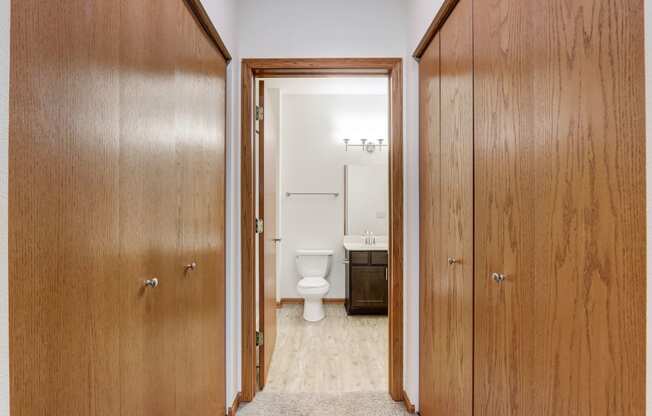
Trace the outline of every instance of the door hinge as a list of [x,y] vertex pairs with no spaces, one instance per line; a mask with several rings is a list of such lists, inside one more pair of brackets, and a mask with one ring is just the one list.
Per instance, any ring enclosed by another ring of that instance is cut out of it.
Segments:
[[264,343],[264,336],[263,332],[257,331],[256,332],[256,346],[262,346]]
[[255,230],[256,234],[262,234],[264,231],[264,223],[262,219],[256,218],[255,221]]
[[260,120],[264,120],[264,107],[260,106],[256,106],[256,113],[255,117],[257,121]]

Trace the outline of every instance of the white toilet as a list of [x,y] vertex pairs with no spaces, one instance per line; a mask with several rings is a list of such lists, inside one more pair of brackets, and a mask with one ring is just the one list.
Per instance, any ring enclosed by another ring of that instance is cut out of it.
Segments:
[[296,254],[296,261],[297,269],[301,278],[297,285],[297,291],[304,300],[304,311],[303,316],[306,321],[314,322],[319,321],[324,318],[325,314],[323,306],[322,299],[329,291],[330,285],[326,279],[330,273],[333,255],[333,250],[298,250]]

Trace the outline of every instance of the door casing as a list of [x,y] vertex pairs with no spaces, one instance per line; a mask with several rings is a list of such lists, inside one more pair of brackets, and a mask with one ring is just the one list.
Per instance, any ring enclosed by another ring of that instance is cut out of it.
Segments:
[[241,306],[242,320],[242,383],[241,400],[245,402],[253,400],[256,390],[256,311],[255,218],[254,133],[255,82],[257,78],[382,76],[389,79],[389,130],[390,134],[389,187],[390,194],[389,235],[389,392],[395,401],[403,401],[403,201],[403,87],[401,58],[300,58],[296,59],[243,59],[241,67],[241,226],[242,233],[241,246],[242,254],[241,287],[242,302]]

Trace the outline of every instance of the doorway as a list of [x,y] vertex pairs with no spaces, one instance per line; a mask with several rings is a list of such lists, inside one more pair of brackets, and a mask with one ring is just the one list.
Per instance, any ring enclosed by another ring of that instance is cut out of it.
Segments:
[[[265,218],[259,217],[261,205],[257,199],[258,185],[256,171],[266,173],[265,158],[257,159],[256,134],[264,134],[264,125],[255,122],[265,117],[265,111],[257,103],[266,99],[258,94],[266,89],[256,89],[257,84],[264,79],[287,78],[380,77],[386,80],[388,95],[387,116],[388,120],[386,150],[388,154],[388,225],[387,276],[388,344],[387,389],[394,400],[403,401],[402,371],[403,281],[403,214],[402,119],[402,59],[363,59],[254,59],[242,60],[242,134],[241,153],[242,175],[242,342],[242,385],[241,400],[247,402],[253,399],[259,386],[264,383],[276,333],[276,321],[269,318],[276,313],[276,295],[274,286],[263,280],[257,285],[257,276],[266,277],[265,265],[257,262],[257,249],[275,250],[265,239],[258,246],[259,234],[273,229],[273,223],[267,229]],[[278,240],[279,236],[268,234],[268,240]],[[257,369],[261,371],[263,376],[261,384]],[[270,151],[265,143],[260,149]],[[268,182],[263,180],[263,187]]]

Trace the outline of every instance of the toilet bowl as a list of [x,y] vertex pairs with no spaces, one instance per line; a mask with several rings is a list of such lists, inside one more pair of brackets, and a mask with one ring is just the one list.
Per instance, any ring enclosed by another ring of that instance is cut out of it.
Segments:
[[325,316],[322,299],[328,293],[330,286],[329,282],[326,280],[329,275],[331,267],[333,254],[332,250],[298,250],[296,254],[296,260],[297,270],[301,278],[297,284],[297,292],[304,300],[304,307],[303,316],[306,321],[314,322],[322,320]]

